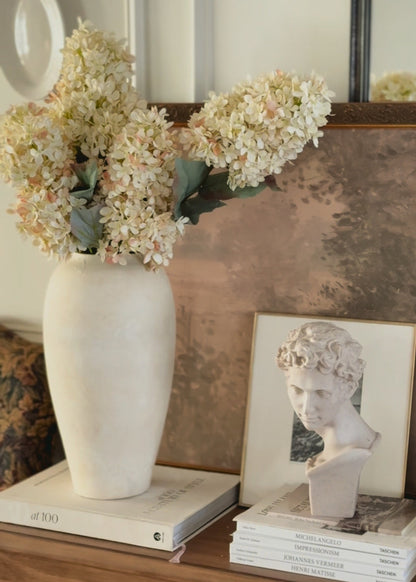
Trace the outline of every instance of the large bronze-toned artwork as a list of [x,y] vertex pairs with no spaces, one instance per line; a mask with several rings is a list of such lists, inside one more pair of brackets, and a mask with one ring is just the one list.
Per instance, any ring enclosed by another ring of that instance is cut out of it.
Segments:
[[[306,314],[380,321],[416,322],[416,130],[410,127],[329,127],[325,130],[318,149],[311,145],[276,178],[280,192],[266,190],[255,198],[230,201],[225,207],[203,216],[197,226],[187,226],[184,239],[175,246],[176,253],[168,272],[172,283],[177,307],[177,356],[173,392],[164,436],[159,455],[161,461],[216,468],[238,472],[241,466],[246,401],[249,382],[253,322],[256,311],[286,314]],[[411,444],[409,454],[410,465],[415,452]],[[380,406],[395,405],[384,401],[381,393]],[[410,488],[415,488],[410,475]]]

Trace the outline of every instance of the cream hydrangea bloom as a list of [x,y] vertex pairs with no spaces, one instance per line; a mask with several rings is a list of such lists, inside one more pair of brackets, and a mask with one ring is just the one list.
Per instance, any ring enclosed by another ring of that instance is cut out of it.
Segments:
[[178,233],[182,233],[185,219],[173,220],[173,175],[177,153],[164,110],[149,109],[131,83],[133,58],[112,34],[96,30],[89,23],[81,23],[65,43],[61,76],[54,89],[42,105],[32,103],[12,108],[0,118],[0,176],[19,190],[13,210],[18,216],[18,228],[23,234],[28,235],[43,252],[63,258],[74,252],[98,252],[104,260],[124,264],[129,253],[139,253],[148,269],[166,266],[171,258]]
[[19,192],[15,211],[21,221],[16,225],[23,234],[33,238],[34,245],[39,247],[41,251],[51,256],[55,255],[61,258],[65,258],[71,253],[86,249],[81,249],[79,244],[74,240],[71,234],[70,218],[72,207],[69,201],[69,191],[66,187],[54,192],[41,188],[36,188]]
[[371,100],[380,102],[387,101],[416,101],[416,74],[411,72],[397,71],[398,72],[384,73],[380,79],[376,80],[375,76],[372,77],[371,94]]
[[194,113],[189,122],[189,131],[183,133],[182,142],[191,159],[204,160],[206,164],[218,168],[229,168],[229,185],[231,189],[248,186],[256,186],[270,174],[279,174],[286,161],[295,159],[310,139],[316,146],[322,133],[318,128],[327,123],[326,116],[330,113],[332,92],[328,90],[322,78],[316,75],[305,77],[276,71],[235,86],[230,93],[212,94],[199,113]]
[[2,154],[0,158],[0,172],[4,180],[22,189],[42,186],[56,190],[63,188],[72,189],[78,180],[74,175],[71,167],[75,152],[74,148],[62,133],[61,128],[56,119],[50,117],[46,108],[33,103],[17,106],[13,106],[1,119]]
[[131,119],[116,138],[107,156],[108,164],[103,175],[101,186],[104,207],[101,211],[104,234],[99,251],[104,258],[116,262],[122,261],[129,252],[140,253],[144,258],[144,263],[153,268],[167,265],[173,254],[172,248],[178,233],[183,230],[183,219],[176,222],[173,218],[173,203],[172,190],[177,152],[168,130],[172,125],[165,120],[165,111],[154,108],[148,110],[139,109],[132,112]]
[[71,141],[80,143],[81,152],[88,158],[105,155],[112,142],[113,136],[118,134],[128,120],[131,112],[140,107],[145,109],[147,105],[145,101],[141,100],[131,81],[133,73],[132,64],[136,59],[125,50],[123,41],[116,40],[113,34],[91,28],[90,24],[81,22],[78,29],[66,41],[63,52],[62,74],[49,99],[60,118]]
[[23,234],[33,238],[34,242],[44,252],[50,255],[55,253],[64,256],[77,249],[70,235],[70,216],[72,208],[69,202],[69,192],[77,183],[77,178],[72,170],[72,161],[75,155],[74,149],[65,137],[55,119],[48,116],[45,108],[30,102],[29,104],[11,108],[6,115],[2,116],[0,126],[0,133],[2,141],[2,154],[0,158],[0,173],[5,181],[18,188],[17,200],[13,211],[20,217],[17,226]]

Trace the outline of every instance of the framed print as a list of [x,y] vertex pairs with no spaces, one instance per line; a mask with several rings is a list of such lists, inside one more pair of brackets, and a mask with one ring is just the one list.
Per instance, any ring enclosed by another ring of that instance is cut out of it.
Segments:
[[415,353],[415,326],[411,324],[402,324],[261,313],[256,313],[253,338],[250,382],[245,429],[240,504],[248,506],[253,504],[283,484],[299,484],[307,481],[305,474],[305,461],[322,450],[323,442],[317,433],[306,429],[295,414],[289,399],[285,374],[276,364],[276,356],[280,346],[287,340],[289,333],[306,323],[319,321],[331,323],[348,332],[362,347],[361,357],[365,364],[359,386],[351,399],[352,404],[366,424],[382,436],[362,471],[360,482],[360,492],[364,493],[402,497],[404,489]]

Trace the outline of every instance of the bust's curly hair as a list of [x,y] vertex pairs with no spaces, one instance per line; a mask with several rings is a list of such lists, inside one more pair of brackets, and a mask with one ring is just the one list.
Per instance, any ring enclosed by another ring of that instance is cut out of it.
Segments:
[[279,347],[276,358],[276,362],[279,368],[285,371],[293,367],[311,369],[315,369],[324,374],[332,373],[342,380],[342,384],[347,388],[357,388],[365,366],[365,361],[360,358],[362,347],[346,330],[328,322],[315,321],[309,322],[290,332],[285,342]]

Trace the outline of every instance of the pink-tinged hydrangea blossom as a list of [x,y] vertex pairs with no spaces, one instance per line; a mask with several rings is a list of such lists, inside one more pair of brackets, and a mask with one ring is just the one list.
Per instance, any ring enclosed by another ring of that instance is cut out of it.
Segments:
[[62,74],[49,98],[57,111],[71,141],[79,143],[82,153],[88,158],[106,155],[115,135],[119,133],[129,119],[131,112],[138,108],[146,109],[147,104],[139,96],[132,83],[134,57],[125,50],[123,42],[115,39],[112,35],[102,31],[92,29],[89,25],[81,24],[66,41],[63,51]]
[[204,160],[206,164],[218,168],[227,168],[229,172],[228,186],[232,189],[258,185],[269,175],[280,173],[284,164],[289,160],[294,160],[310,139],[317,147],[318,139],[322,134],[319,128],[327,123],[326,117],[330,112],[333,93],[329,91],[323,79],[315,74],[305,77],[276,71],[236,85],[230,93],[210,94],[210,98],[199,112],[195,113],[188,122],[189,129],[182,138],[183,144],[191,159]]
[[[19,190],[13,212],[18,216],[18,230],[30,237],[43,252],[63,258],[74,252],[98,252],[105,261],[124,264],[129,253],[139,253],[149,270],[167,265],[173,254],[173,246],[186,220],[173,218],[174,201],[173,178],[177,153],[164,110],[150,109],[131,83],[133,58],[111,34],[97,30],[87,23],[82,23],[65,42],[60,80],[41,106],[33,103],[12,108],[0,118],[0,176]],[[90,244],[78,235],[75,222],[80,216],[89,218],[94,222],[92,231],[100,236]],[[93,182],[87,185],[80,177],[79,170],[85,162],[89,164]]]
[[110,241],[110,245],[100,244],[101,255],[115,262],[120,262],[120,255],[124,256],[131,252],[143,254],[145,264],[153,268],[167,265],[173,254],[173,245],[179,232],[183,231],[183,219],[173,220],[173,207],[172,190],[177,152],[168,130],[172,125],[165,120],[165,111],[154,108],[145,110],[140,109],[132,111],[131,118],[117,137],[107,155],[107,166],[102,181],[103,207],[101,221]]

